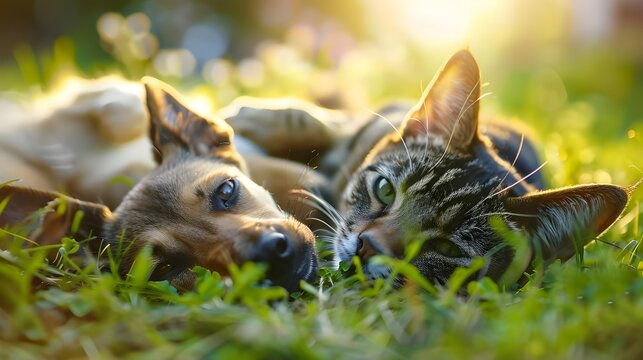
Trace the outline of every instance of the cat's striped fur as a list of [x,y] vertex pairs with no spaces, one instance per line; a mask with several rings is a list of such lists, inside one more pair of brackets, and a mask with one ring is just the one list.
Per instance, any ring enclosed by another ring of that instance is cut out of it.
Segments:
[[[390,271],[385,266],[368,264],[373,255],[386,255],[398,258],[404,257],[406,246],[413,241],[423,241],[422,249],[412,262],[426,278],[443,284],[458,266],[468,266],[474,257],[485,257],[487,261],[482,273],[496,279],[515,281],[538,252],[546,262],[573,257],[575,252],[609,227],[620,215],[628,200],[628,190],[614,185],[587,185],[540,192],[545,184],[538,170],[540,166],[533,145],[516,131],[502,125],[479,126],[478,115],[480,92],[480,78],[477,63],[467,50],[455,54],[436,77],[417,106],[404,116],[392,110],[383,123],[380,116],[365,126],[379,126],[381,133],[373,132],[377,140],[374,146],[358,149],[360,162],[344,164],[351,175],[347,182],[341,180],[343,171],[336,171],[335,183],[341,217],[334,241],[336,261],[350,262],[354,255],[361,258],[366,273],[374,277],[386,276]],[[507,245],[489,223],[492,216],[498,216],[510,229],[523,233],[530,243],[527,252],[516,256],[514,248]],[[394,188],[394,200],[389,203],[378,200],[378,184],[387,182]],[[523,261],[518,274],[504,274],[513,261]]]
[[[311,148],[332,149],[324,155],[319,169],[330,178],[330,201],[338,208],[337,212],[326,204],[321,207],[335,224],[332,237],[336,263],[351,262],[355,255],[361,259],[365,273],[373,277],[387,276],[389,269],[369,261],[375,254],[402,258],[410,241],[423,241],[423,246],[413,262],[424,276],[439,283],[444,283],[458,266],[468,266],[474,257],[486,257],[486,266],[480,274],[510,283],[515,282],[539,254],[546,261],[571,258],[575,252],[609,227],[618,217],[626,205],[630,189],[611,185],[587,185],[544,191],[545,183],[539,170],[541,166],[534,146],[518,131],[502,123],[479,124],[480,76],[477,63],[469,51],[463,50],[453,56],[435,78],[414,108],[397,105],[389,106],[348,136],[328,136],[333,130],[337,132],[337,122],[329,123],[296,109],[273,111],[242,111],[228,119],[237,132],[253,140],[269,152],[273,145],[265,132],[296,134],[297,141]],[[490,224],[490,218],[498,216],[508,228],[523,235],[527,242],[522,248],[508,246]],[[383,184],[387,201],[378,200],[378,186]],[[516,274],[505,273],[511,263]],[[279,120],[286,112],[289,121]],[[297,145],[289,150],[295,154]]]

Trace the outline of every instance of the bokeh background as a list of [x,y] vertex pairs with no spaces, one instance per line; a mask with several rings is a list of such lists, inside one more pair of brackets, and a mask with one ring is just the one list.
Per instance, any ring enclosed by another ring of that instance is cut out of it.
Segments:
[[[94,78],[113,73],[135,81],[144,75],[154,75],[176,86],[200,111],[216,111],[239,95],[300,97],[326,106],[364,115],[397,98],[416,101],[437,70],[454,51],[468,46],[479,60],[487,95],[482,101],[482,117],[504,117],[531,132],[546,164],[543,170],[552,187],[591,182],[631,184],[643,177],[643,0],[202,0],[0,0],[0,98],[28,103],[74,77]],[[228,359],[279,358],[316,359],[325,358],[504,359],[643,359],[643,256],[642,188],[635,192],[622,218],[579,258],[532,272],[529,283],[518,292],[506,291],[487,278],[467,284],[468,298],[456,296],[463,281],[475,270],[460,268],[446,286],[430,292],[416,280],[398,291],[389,291],[388,285],[361,283],[359,272],[345,279],[344,272],[321,268],[319,284],[302,285],[304,292],[279,301],[279,289],[254,287],[262,270],[250,263],[234,274],[232,284],[205,270],[194,269],[200,281],[193,292],[180,293],[165,282],[148,282],[144,256],[125,279],[99,271],[95,263],[81,269],[68,257],[79,249],[77,241],[64,238],[62,243],[24,249],[22,240],[0,233],[9,250],[0,251],[0,359],[63,358],[215,358]],[[44,262],[45,250],[57,247],[57,260]]]
[[0,90],[7,94],[35,94],[49,91],[71,76],[94,77],[116,73],[135,81],[145,74],[160,77],[182,90],[204,111],[214,111],[241,94],[263,97],[288,96],[302,97],[324,106],[363,113],[396,99],[416,100],[441,64],[456,50],[469,47],[479,60],[486,92],[492,93],[483,100],[482,117],[502,116],[520,119],[542,143],[543,156],[548,162],[545,171],[553,186],[591,182],[630,183],[643,176],[643,35],[643,0],[553,0],[531,1],[493,0],[339,0],[312,1],[290,0],[133,0],[129,1],[27,0],[0,4]]

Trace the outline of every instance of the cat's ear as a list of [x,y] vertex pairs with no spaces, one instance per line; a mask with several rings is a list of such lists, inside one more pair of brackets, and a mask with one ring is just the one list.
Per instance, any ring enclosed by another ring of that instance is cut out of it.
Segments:
[[157,151],[153,154],[159,164],[164,158],[168,158],[175,152],[180,149],[186,150],[198,156],[219,158],[236,163],[240,160],[232,144],[233,130],[224,120],[216,118],[206,118],[196,113],[183,104],[175,90],[168,85],[154,78],[144,76],[143,81],[146,93],[146,102],[150,117],[150,138]]
[[529,235],[533,247],[540,247],[544,262],[548,262],[558,259],[564,260],[568,259],[589,242],[607,230],[618,218],[627,204],[631,190],[614,185],[599,184],[582,185],[535,193],[505,200],[505,205],[508,212],[515,214],[513,218]]
[[[30,239],[36,241],[39,245],[54,244],[59,243],[64,236],[72,236],[78,240],[84,240],[91,237],[100,238],[102,231],[103,224],[112,217],[111,211],[105,205],[82,201],[54,192],[41,191],[28,188],[9,185],[5,185],[0,188],[0,229],[9,226],[19,225],[19,230],[26,232]],[[94,248],[101,241],[94,241],[90,243],[90,248]]]
[[480,77],[478,65],[472,54],[467,50],[461,50],[452,56],[443,68],[434,78],[425,91],[421,100],[409,113],[405,119],[402,132],[404,137],[413,137],[425,135],[429,133],[442,138],[445,144],[449,144],[449,148],[465,151],[477,135],[480,88]]

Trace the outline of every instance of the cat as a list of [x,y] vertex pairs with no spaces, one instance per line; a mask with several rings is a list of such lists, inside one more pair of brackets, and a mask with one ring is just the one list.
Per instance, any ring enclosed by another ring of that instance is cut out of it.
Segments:
[[[485,257],[486,264],[479,274],[503,283],[515,283],[537,258],[548,264],[556,259],[566,260],[611,226],[620,216],[634,187],[599,184],[580,185],[544,191],[545,186],[535,146],[516,130],[502,124],[479,124],[480,74],[476,60],[468,50],[461,50],[453,55],[427,88],[418,104],[409,111],[404,106],[396,105],[387,108],[356,131],[342,131],[341,121],[329,122],[309,114],[284,120],[273,113],[250,108],[227,119],[235,131],[270,150],[270,143],[253,134],[261,127],[263,139],[269,139],[264,128],[274,128],[286,133],[297,131],[298,142],[307,144],[308,148],[331,149],[325,152],[319,168],[329,179],[329,202],[337,207],[337,212],[328,205],[320,205],[334,223],[332,240],[335,264],[350,263],[355,256],[361,260],[364,274],[373,279],[385,277],[392,271],[389,267],[369,261],[379,254],[403,259],[408,245],[415,240],[422,242],[421,249],[411,262],[427,280],[444,285],[457,267],[469,267],[475,257]],[[491,217],[497,217],[510,230],[527,239],[527,246],[508,246],[491,224]],[[292,128],[284,132],[284,126]]]

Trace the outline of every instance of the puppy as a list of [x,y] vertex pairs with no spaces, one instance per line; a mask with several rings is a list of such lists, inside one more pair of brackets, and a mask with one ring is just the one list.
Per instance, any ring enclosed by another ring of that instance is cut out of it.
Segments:
[[[89,250],[96,254],[106,247],[126,249],[119,270],[123,275],[128,272],[138,250],[145,246],[152,246],[154,269],[151,280],[168,280],[178,288],[190,288],[194,282],[193,266],[199,265],[226,275],[229,264],[250,261],[268,263],[267,278],[274,284],[291,291],[298,288],[300,280],[310,281],[316,276],[317,260],[313,235],[310,229],[280,208],[269,191],[250,178],[248,164],[236,148],[232,128],[222,119],[203,117],[185,106],[173,89],[157,80],[145,78],[145,101],[150,121],[148,137],[154,149],[153,156],[158,166],[139,181],[123,198],[113,212],[103,204],[84,201],[57,193],[32,188],[38,186],[51,190],[61,185],[60,177],[35,156],[24,149],[24,141],[3,142],[4,158],[22,166],[14,168],[16,175],[27,177],[26,183],[33,187],[19,187],[11,184],[0,187],[0,201],[9,200],[0,217],[0,227],[11,226],[19,223],[30,231],[29,236],[39,244],[57,243],[63,236],[73,236],[78,239],[93,238],[89,243]],[[262,159],[255,154],[253,162],[258,170],[256,177],[267,183],[270,174],[281,178],[271,182],[283,188],[279,196],[285,199],[286,183],[296,186],[309,178],[298,164],[291,164],[279,159]],[[118,125],[128,124],[117,116],[106,124],[83,124],[92,128],[80,132],[95,135],[89,139],[69,139],[68,145],[79,149],[71,155],[83,162],[82,149],[92,149],[89,143],[97,138],[104,139],[114,135],[111,141],[121,141],[120,147],[140,143],[136,128],[127,135],[129,142],[119,138]],[[72,130],[56,128],[62,124],[52,122],[46,126],[59,133]],[[122,164],[131,164],[131,159],[139,159],[141,155],[133,152],[130,159],[123,158]],[[31,131],[47,138],[41,123],[39,128]],[[105,106],[124,107],[123,102],[107,102]],[[85,167],[100,169],[101,163],[93,163]],[[15,138],[24,140],[27,135],[16,132]],[[35,218],[26,216],[44,207]],[[109,142],[103,141],[99,147],[104,150]],[[42,144],[31,141],[28,146],[36,147]],[[103,196],[99,189],[94,189],[98,197]],[[145,172],[147,166],[142,162],[141,172]],[[5,172],[11,174],[11,168],[5,168]],[[95,161],[101,157],[89,157]]]

